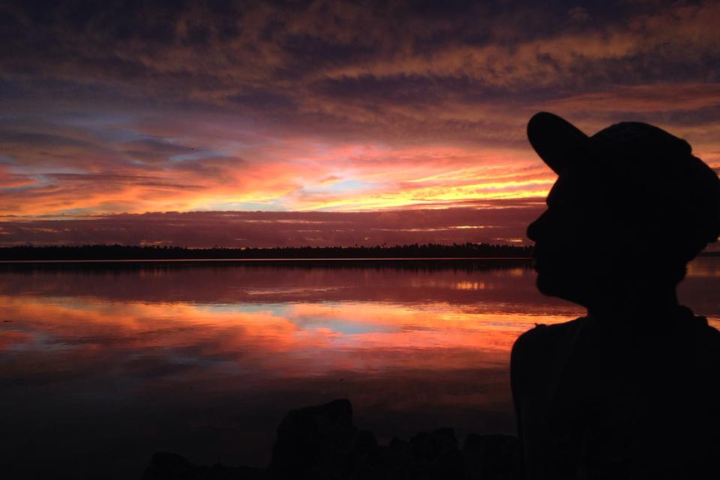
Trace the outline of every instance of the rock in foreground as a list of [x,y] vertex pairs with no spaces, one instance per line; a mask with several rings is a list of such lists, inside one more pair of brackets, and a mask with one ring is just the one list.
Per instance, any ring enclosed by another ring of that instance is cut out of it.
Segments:
[[407,441],[395,438],[386,446],[378,444],[374,434],[354,427],[352,405],[347,399],[339,399],[323,405],[305,407],[288,413],[279,426],[270,464],[266,469],[217,465],[210,467],[194,465],[179,455],[168,453],[155,453],[142,480],[223,480],[227,479],[244,480],[269,479],[358,480],[373,479],[400,480],[469,479],[486,480],[508,480],[518,478],[518,442],[515,437],[504,435],[468,435],[461,451],[452,428],[444,428],[428,432],[420,432]]

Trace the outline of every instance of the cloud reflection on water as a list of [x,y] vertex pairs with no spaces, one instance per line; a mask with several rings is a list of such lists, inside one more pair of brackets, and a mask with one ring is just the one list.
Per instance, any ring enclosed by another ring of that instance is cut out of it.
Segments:
[[[539,296],[534,287],[534,272],[525,268],[386,269],[382,268],[294,268],[237,266],[180,268],[156,267],[120,270],[29,270],[0,272],[0,356],[1,418],[10,433],[0,440],[0,459],[12,469],[38,455],[61,470],[81,463],[90,469],[100,455],[123,477],[138,477],[152,451],[164,449],[177,451],[200,463],[264,464],[277,424],[287,409],[346,396],[355,403],[359,426],[373,429],[384,439],[444,425],[456,425],[460,437],[469,432],[513,432],[508,379],[509,350],[516,336],[536,323],[556,323],[582,314],[578,307]],[[713,294],[720,280],[711,266],[693,267],[682,294],[687,304],[717,318],[720,310]]]

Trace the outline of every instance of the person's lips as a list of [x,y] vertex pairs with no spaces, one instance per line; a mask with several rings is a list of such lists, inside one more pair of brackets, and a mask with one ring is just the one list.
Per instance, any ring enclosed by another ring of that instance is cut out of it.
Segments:
[[532,263],[533,269],[537,271],[541,262],[541,255],[540,250],[537,245],[534,246],[532,255],[533,259]]

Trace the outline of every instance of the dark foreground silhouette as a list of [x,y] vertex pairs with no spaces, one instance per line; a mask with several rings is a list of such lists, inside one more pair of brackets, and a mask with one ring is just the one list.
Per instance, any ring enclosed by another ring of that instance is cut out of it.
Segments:
[[662,130],[644,123],[619,123],[589,137],[564,120],[547,112],[534,115],[528,126],[528,138],[539,155],[560,176],[547,197],[548,210],[528,228],[528,237],[536,242],[534,253],[538,290],[547,295],[562,298],[586,307],[587,316],[560,325],[540,326],[522,335],[513,347],[511,366],[512,386],[522,450],[524,479],[599,479],[720,478],[720,333],[677,302],[676,285],[684,278],[687,263],[720,234],[720,184],[715,173],[691,153],[690,144]]
[[354,427],[352,407],[348,400],[338,399],[327,404],[302,408],[288,413],[279,426],[270,464],[267,468],[235,467],[221,465],[207,466],[196,466],[181,456],[173,453],[155,453],[142,478],[148,480],[202,479],[207,480],[233,479],[238,480],[273,479],[402,480],[488,479],[499,480],[517,479],[519,472],[519,451],[517,438],[505,435],[468,435],[460,449],[452,428],[443,428],[428,432],[420,432],[407,441],[395,438],[387,445],[379,445],[374,434]]

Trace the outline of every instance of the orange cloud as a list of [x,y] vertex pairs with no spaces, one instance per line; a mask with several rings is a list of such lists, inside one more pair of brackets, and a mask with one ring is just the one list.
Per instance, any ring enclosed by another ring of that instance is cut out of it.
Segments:
[[[192,354],[199,357],[221,358],[258,369],[279,372],[286,376],[312,376],[343,368],[361,357],[362,368],[375,369],[419,368],[432,370],[474,368],[479,354],[494,350],[508,354],[515,337],[536,322],[560,322],[567,318],[510,315],[494,312],[480,314],[459,310],[442,303],[426,304],[416,306],[339,303],[328,305],[305,303],[290,305],[286,312],[273,311],[270,304],[267,310],[244,311],[242,305],[226,308],[221,306],[180,303],[165,304],[124,302],[121,309],[114,303],[98,303],[94,298],[43,299],[28,297],[16,298],[3,296],[3,318],[19,319],[23,331],[4,331],[0,345],[6,351],[17,347],[77,351],[78,360],[104,356],[114,351],[182,351],[189,345],[195,345]],[[460,350],[478,352],[459,363],[451,354],[452,365],[442,361],[444,350],[449,352]],[[381,352],[400,350],[421,352],[431,349],[439,354],[431,356],[411,354],[385,359]]]

